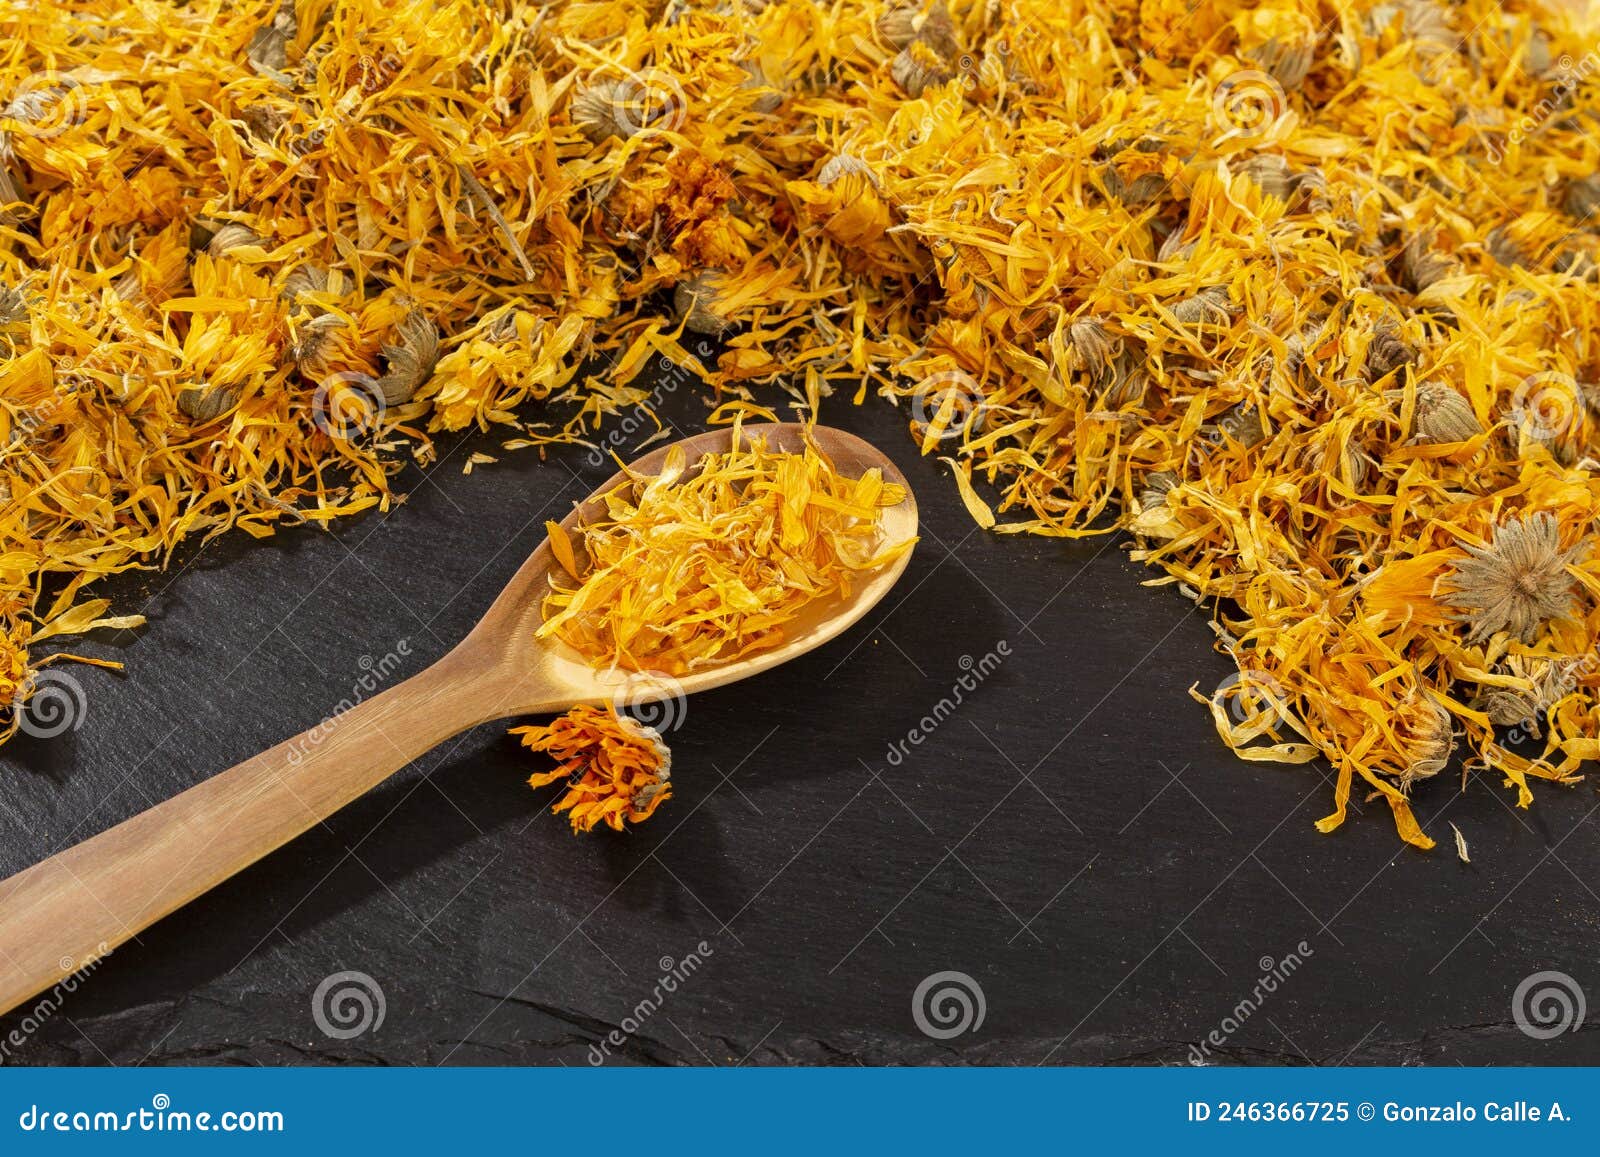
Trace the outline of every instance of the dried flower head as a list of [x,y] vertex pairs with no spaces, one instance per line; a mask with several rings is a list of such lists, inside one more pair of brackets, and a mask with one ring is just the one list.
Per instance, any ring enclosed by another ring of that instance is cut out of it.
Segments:
[[1250,158],[1240,166],[1240,171],[1260,188],[1264,195],[1287,201],[1291,190],[1291,171],[1288,162],[1281,156],[1274,154],[1260,154]]
[[1092,317],[1082,317],[1073,322],[1069,328],[1069,352],[1071,368],[1086,373],[1092,378],[1097,380],[1104,376],[1110,366],[1115,347],[1113,339],[1101,322]]
[[1157,252],[1157,261],[1163,264],[1185,262],[1193,255],[1198,245],[1198,241],[1186,239],[1185,232],[1182,228],[1175,228],[1163,238]]
[[1600,174],[1592,174],[1586,177],[1574,180],[1567,187],[1562,204],[1568,214],[1582,222],[1588,222],[1600,209]]
[[308,263],[296,267],[287,274],[284,280],[282,294],[291,301],[298,299],[302,294],[323,293],[329,290],[329,275],[327,271],[318,266]]
[[589,832],[602,823],[619,832],[627,822],[638,823],[648,819],[659,806],[671,798],[671,752],[658,731],[608,706],[602,707],[578,706],[546,725],[511,729],[528,749],[548,754],[558,761],[553,771],[532,774],[527,782],[535,789],[565,779],[567,790],[552,807],[553,813],[567,812],[574,833]]
[[1318,23],[1296,7],[1266,4],[1241,14],[1232,21],[1239,41],[1239,54],[1256,67],[1270,73],[1285,90],[1296,90],[1304,81],[1313,63],[1320,34]]
[[1102,404],[1110,410],[1120,410],[1141,400],[1149,387],[1150,378],[1141,358],[1131,350],[1124,349],[1117,354],[1112,363],[1109,384],[1103,393]]
[[1581,541],[1565,549],[1560,544],[1559,526],[1553,513],[1540,512],[1529,515],[1511,516],[1496,527],[1487,546],[1465,546],[1470,557],[1457,563],[1451,581],[1454,589],[1444,596],[1447,603],[1462,610],[1458,618],[1471,624],[1469,642],[1484,641],[1502,630],[1526,643],[1532,643],[1549,622],[1568,617],[1574,609],[1573,580],[1566,569],[1586,553],[1588,544]]
[[632,89],[626,82],[612,78],[601,78],[580,89],[572,99],[570,111],[571,120],[590,141],[599,144],[613,137],[625,140],[638,131],[639,124],[627,111]]
[[1413,292],[1424,292],[1451,272],[1455,263],[1449,255],[1435,249],[1437,232],[1433,227],[1411,234],[1402,252],[1402,270],[1406,283]]
[[287,48],[297,35],[298,25],[294,0],[281,0],[280,6],[271,21],[255,33],[246,49],[246,58],[258,73],[276,76],[281,75],[288,66]]
[[1412,733],[1408,744],[1410,761],[1398,777],[1399,788],[1408,792],[1417,781],[1433,777],[1447,766],[1454,749],[1454,738],[1452,721],[1449,711],[1430,695],[1423,702],[1412,725]]
[[1521,681],[1518,686],[1496,685],[1479,698],[1476,704],[1496,726],[1525,728],[1534,737],[1540,737],[1544,714],[1560,700],[1573,691],[1576,685],[1575,672],[1583,660],[1549,658],[1511,653],[1496,666],[1496,674],[1508,675]]
[[1365,376],[1369,382],[1376,383],[1387,377],[1403,366],[1409,366],[1416,362],[1417,352],[1400,334],[1399,330],[1393,323],[1386,320],[1376,327],[1367,349],[1365,369]]
[[27,294],[21,286],[0,286],[0,331],[9,331],[22,328],[27,323],[29,316],[29,307]]
[[377,385],[385,403],[389,405],[401,404],[410,399],[417,389],[432,373],[438,359],[439,339],[437,327],[419,310],[413,310],[402,318],[396,327],[400,338],[399,344],[382,345],[382,354],[387,364],[386,372],[378,379]]
[[1143,508],[1147,509],[1166,505],[1168,494],[1178,485],[1179,480],[1175,474],[1167,471],[1155,471],[1145,477],[1139,500]]
[[954,74],[945,58],[924,40],[919,39],[913,41],[896,56],[891,65],[891,75],[897,85],[911,98],[919,98],[927,88],[945,83],[951,80]]
[[721,270],[704,270],[679,283],[674,291],[674,306],[678,317],[691,332],[709,335],[719,335],[731,329],[737,322],[725,311],[722,300],[722,285],[725,275]]
[[1225,324],[1234,312],[1229,290],[1225,285],[1207,286],[1196,294],[1181,300],[1172,307],[1173,316],[1183,325],[1216,324]]
[[876,27],[879,34],[889,46],[901,49],[920,39],[942,54],[952,56],[957,52],[953,21],[944,0],[935,0],[930,4],[917,0],[893,0],[879,16]]
[[840,154],[832,157],[824,164],[817,176],[817,183],[825,188],[829,188],[842,179],[849,176],[858,175],[876,183],[876,178],[871,167],[864,159],[848,154]]
[[763,64],[758,60],[748,60],[741,63],[749,76],[740,88],[756,94],[750,106],[757,112],[770,114],[778,110],[782,105],[785,98],[784,92],[770,79]]
[[1396,28],[1404,39],[1411,41],[1421,56],[1427,60],[1452,51],[1460,41],[1450,24],[1447,13],[1436,0],[1395,0],[1373,6],[1367,17],[1368,28],[1375,35],[1380,35],[1387,29]]
[[239,403],[238,391],[225,387],[187,387],[179,392],[176,399],[177,406],[185,415],[197,422],[203,423],[211,421]]
[[336,347],[338,332],[346,327],[344,320],[333,314],[322,314],[293,325],[293,338],[287,351],[302,372],[316,380],[324,377],[332,370],[327,359]]
[[1417,440],[1430,443],[1453,443],[1464,442],[1484,432],[1484,428],[1468,399],[1451,386],[1436,381],[1423,384],[1417,391],[1414,426]]
[[261,247],[264,239],[244,224],[233,222],[223,222],[214,232],[206,246],[207,252],[213,256],[223,256],[236,249]]
[[1502,225],[1492,229],[1485,238],[1484,248],[1499,264],[1512,268],[1529,265],[1528,255],[1519,240],[1508,226]]

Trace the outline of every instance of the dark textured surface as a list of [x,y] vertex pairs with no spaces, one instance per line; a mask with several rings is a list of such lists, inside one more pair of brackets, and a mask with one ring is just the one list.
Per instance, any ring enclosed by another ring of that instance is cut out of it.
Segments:
[[[825,416],[888,449],[917,488],[926,536],[899,588],[862,628],[778,672],[693,699],[673,739],[677,796],[646,827],[578,839],[523,782],[532,767],[499,726],[476,729],[108,958],[44,1021],[0,1020],[6,1063],[584,1063],[611,1029],[643,1020],[607,1063],[1184,1063],[1213,1029],[1228,1036],[1217,1063],[1596,1063],[1596,1027],[1539,1041],[1513,1022],[1512,991],[1530,973],[1559,969],[1600,997],[1600,863],[1593,787],[1543,789],[1528,813],[1489,780],[1442,776],[1418,790],[1419,816],[1442,846],[1429,856],[1402,849],[1380,804],[1327,838],[1310,826],[1332,806],[1326,771],[1236,762],[1186,688],[1212,689],[1227,672],[1202,614],[1129,560],[1118,542],[993,537],[975,531],[938,461],[917,458],[901,417],[881,402],[854,409],[838,399]],[[401,674],[417,671],[466,631],[554,517],[607,473],[576,451],[548,459],[522,452],[463,476],[464,456],[497,440],[462,443],[428,476],[405,474],[409,500],[388,517],[211,546],[182,571],[112,586],[124,613],[150,602],[140,636],[77,648],[127,660],[129,677],[75,668],[88,702],[81,728],[49,743],[24,739],[0,750],[0,869],[12,873],[318,721],[404,639]],[[982,1026],[945,1040],[918,1030],[911,999],[922,979],[947,969],[970,974],[986,998]],[[365,972],[384,992],[384,1022],[350,1039],[330,1039],[312,1017],[312,994],[327,975]],[[1010,656],[898,763],[887,752],[1002,640]],[[645,1015],[664,966],[686,960],[705,941],[702,966]],[[698,428],[702,400],[679,395],[670,410],[685,434]],[[1255,1002],[1251,990],[1294,952],[1299,968]],[[1448,820],[1468,836],[1473,864],[1456,860]]]

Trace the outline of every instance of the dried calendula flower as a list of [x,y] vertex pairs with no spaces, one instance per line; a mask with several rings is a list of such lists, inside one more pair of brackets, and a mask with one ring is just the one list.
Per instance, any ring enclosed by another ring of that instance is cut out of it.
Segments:
[[1445,10],[1436,0],[1396,0],[1376,5],[1370,9],[1366,20],[1370,29],[1379,34],[1390,28],[1397,28],[1402,37],[1412,42],[1423,57],[1432,58],[1452,51],[1460,42],[1451,26]]
[[919,38],[907,46],[892,60],[891,71],[894,81],[911,98],[919,98],[928,87],[944,84],[952,79],[954,75],[947,60],[934,48]]
[[1483,433],[1484,429],[1469,400],[1458,391],[1445,383],[1429,382],[1418,388],[1416,395],[1415,428],[1417,439],[1432,443],[1453,443],[1464,442]]
[[237,391],[224,387],[189,387],[180,391],[177,397],[178,408],[195,421],[204,423],[213,420],[238,404],[239,396]]
[[269,75],[280,76],[287,67],[287,46],[295,37],[298,27],[294,0],[282,0],[279,9],[273,16],[270,23],[259,30],[251,40],[246,50],[246,57],[257,71]]
[[786,639],[786,625],[815,600],[846,596],[860,576],[883,567],[912,549],[915,539],[891,544],[880,541],[881,511],[905,500],[903,488],[885,482],[876,468],[857,479],[844,478],[813,445],[800,454],[770,451],[759,436],[741,445],[742,429],[735,425],[732,449],[691,463],[674,447],[659,475],[634,478],[605,496],[606,516],[579,527],[577,544],[555,523],[547,526],[556,555],[568,572],[545,599],[539,636],[558,638],[596,665],[677,675],[777,646]]
[[1085,373],[1097,380],[1103,377],[1110,368],[1115,349],[1113,340],[1106,328],[1097,318],[1085,317],[1073,321],[1068,330],[1070,345],[1071,368]]
[[567,790],[551,809],[555,814],[566,812],[575,833],[587,833],[603,823],[620,832],[626,823],[643,823],[670,797],[671,752],[658,731],[616,711],[610,704],[601,708],[579,705],[547,725],[511,729],[530,750],[550,754],[559,764],[553,771],[533,774],[527,782],[535,789],[565,779]]
[[925,3],[921,0],[891,0],[877,19],[876,29],[885,42],[896,48],[905,48],[915,40],[921,39],[945,55],[953,55],[956,50],[954,28],[949,10],[944,0],[935,0],[931,3]]
[[238,249],[259,249],[263,244],[263,238],[248,226],[238,222],[224,222],[215,230],[206,246],[207,252],[215,256],[221,256]]
[[1452,718],[1448,710],[1430,695],[1413,714],[1413,732],[1407,741],[1410,759],[1397,777],[1401,791],[1409,791],[1416,782],[1436,775],[1448,766],[1455,745]]
[[1172,308],[1173,317],[1185,325],[1212,324],[1216,325],[1225,324],[1234,312],[1228,288],[1224,286],[1209,286],[1197,293],[1175,303]]
[[728,276],[721,270],[708,270],[697,273],[679,284],[674,291],[674,306],[678,316],[688,330],[699,334],[718,335],[730,330],[737,322],[724,310],[722,288]]
[[10,332],[24,328],[29,316],[28,296],[21,287],[0,285],[0,332]]
[[639,131],[640,125],[631,105],[637,96],[634,85],[629,82],[612,78],[600,78],[579,89],[572,99],[570,109],[571,120],[590,140],[598,144],[614,137],[625,140]]
[[1437,230],[1431,228],[1412,234],[1407,240],[1402,255],[1403,267],[1407,283],[1412,290],[1420,293],[1430,288],[1451,272],[1455,264],[1451,257],[1436,249]]
[[1489,687],[1476,704],[1496,726],[1525,728],[1534,737],[1540,737],[1544,714],[1561,699],[1575,690],[1583,659],[1555,659],[1511,653],[1495,669],[1495,674],[1518,680],[1513,686],[1500,681]]
[[1521,243],[1508,226],[1498,226],[1489,232],[1484,243],[1486,249],[1497,262],[1508,267],[1517,267],[1528,264],[1528,257]]
[[1600,212],[1600,174],[1592,174],[1571,182],[1566,189],[1562,203],[1567,213],[1582,222],[1590,223],[1597,212]]
[[400,341],[398,345],[383,345],[382,352],[388,367],[377,383],[385,403],[392,405],[407,402],[433,371],[438,359],[438,329],[420,310],[410,310],[396,326]]
[[1292,187],[1289,163],[1283,157],[1273,154],[1260,154],[1249,159],[1240,166],[1240,172],[1250,179],[1262,190],[1263,194],[1287,201]]
[[1487,545],[1464,547],[1470,557],[1457,563],[1449,580],[1453,588],[1445,596],[1445,601],[1462,612],[1458,617],[1471,625],[1468,642],[1484,641],[1502,630],[1525,643],[1534,642],[1551,621],[1569,617],[1575,611],[1574,580],[1567,569],[1588,553],[1588,544],[1581,541],[1565,548],[1561,546],[1559,525],[1553,513],[1542,512],[1508,517],[1496,526]]
[[1384,320],[1375,328],[1366,354],[1365,375],[1369,382],[1377,383],[1402,367],[1414,364],[1417,359],[1417,352],[1402,336],[1392,322]]
[[1234,26],[1240,41],[1240,54],[1247,60],[1268,72],[1287,90],[1296,89],[1303,83],[1313,63],[1319,34],[1319,22],[1295,7],[1282,7],[1268,4],[1235,18]]

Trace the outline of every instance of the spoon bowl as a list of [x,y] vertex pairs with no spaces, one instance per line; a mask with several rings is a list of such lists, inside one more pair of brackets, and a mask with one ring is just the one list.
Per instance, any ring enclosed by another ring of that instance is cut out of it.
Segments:
[[[486,720],[509,716],[558,712],[578,704],[616,703],[619,708],[721,687],[765,671],[827,643],[851,627],[889,592],[910,562],[910,552],[867,574],[846,599],[819,600],[806,606],[786,631],[787,641],[765,651],[676,677],[648,671],[634,673],[599,670],[559,640],[535,638],[542,621],[540,606],[558,563],[546,537],[518,571],[457,651],[493,663],[493,674],[484,673]],[[919,513],[903,474],[877,448],[848,432],[821,426],[810,429],[811,441],[844,476],[855,478],[873,468],[906,491],[905,501],[882,512],[879,532],[886,546],[916,537]],[[579,527],[604,515],[604,496],[630,482],[630,476],[659,474],[671,449],[682,448],[692,468],[702,455],[729,449],[731,431],[721,428],[661,447],[617,472],[559,522],[577,545]],[[806,427],[799,423],[745,425],[742,440],[764,439],[769,449],[796,454],[805,447]]]
[[[457,646],[425,670],[286,741],[0,883],[0,1011],[5,1011],[98,960],[124,941],[322,821],[447,739],[478,724],[516,716],[562,712],[581,703],[635,707],[729,684],[775,667],[829,641],[860,620],[894,586],[908,562],[910,551],[864,578],[846,598],[813,602],[790,627],[784,642],[768,650],[676,678],[656,674],[600,672],[562,642],[535,637],[556,556],[546,538],[523,563],[472,631]],[[849,478],[874,468],[906,491],[905,501],[882,512],[881,537],[887,547],[917,535],[917,507],[903,476],[881,452],[852,434],[821,426],[809,429],[810,440]],[[570,532],[604,512],[602,497],[635,475],[659,473],[672,446],[666,444],[617,473],[560,522]],[[765,437],[771,449],[792,452],[802,450],[808,430],[798,423],[744,426],[743,438]],[[692,464],[705,454],[730,448],[734,432],[721,428],[678,442]]]

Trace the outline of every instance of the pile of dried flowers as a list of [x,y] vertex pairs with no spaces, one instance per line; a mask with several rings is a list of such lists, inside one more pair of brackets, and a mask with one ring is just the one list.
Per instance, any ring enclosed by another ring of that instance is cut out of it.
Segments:
[[[602,415],[643,402],[636,375],[657,354],[704,374],[724,399],[778,386],[811,413],[836,386],[906,398],[923,449],[948,455],[968,508],[999,532],[1075,536],[1130,529],[1164,581],[1215,607],[1219,640],[1242,673],[1212,707],[1224,737],[1245,758],[1328,759],[1337,770],[1335,828],[1358,781],[1387,800],[1405,840],[1427,847],[1407,794],[1456,755],[1506,776],[1526,805],[1530,776],[1567,782],[1600,749],[1600,482],[1595,472],[1600,174],[1596,45],[1560,13],[1524,0],[956,0],[636,0],[381,4],[374,0],[71,0],[44,10],[5,0],[0,14],[0,452],[0,692],[27,685],[31,645],[103,617],[79,588],[110,572],[163,563],[179,540],[237,525],[254,534],[383,506],[401,453],[429,461],[431,432],[524,422],[510,446],[579,439]],[[1496,742],[1504,724],[1541,732],[1544,756],[1526,759]],[[685,329],[724,339],[713,365],[679,343]]]
[[706,454],[692,465],[680,447],[670,448],[660,474],[633,476],[603,496],[606,513],[577,527],[582,557],[560,524],[547,523],[553,551],[563,570],[544,601],[540,637],[559,638],[597,666],[677,676],[774,647],[786,641],[788,628],[807,607],[821,600],[847,597],[857,577],[885,566],[913,550],[915,537],[887,545],[880,540],[882,510],[905,501],[905,488],[885,481],[876,467],[856,479],[844,477],[813,443],[797,454],[770,450],[763,434],[743,437],[736,421],[728,451]]

